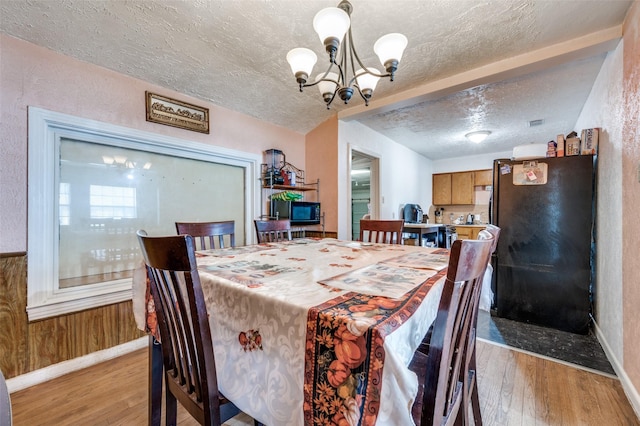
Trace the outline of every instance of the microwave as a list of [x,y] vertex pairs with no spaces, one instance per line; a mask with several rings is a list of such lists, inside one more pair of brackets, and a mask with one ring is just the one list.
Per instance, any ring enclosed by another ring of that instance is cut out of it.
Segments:
[[320,202],[273,200],[272,200],[271,203],[271,216],[280,219],[289,219],[292,225],[307,225],[320,224]]

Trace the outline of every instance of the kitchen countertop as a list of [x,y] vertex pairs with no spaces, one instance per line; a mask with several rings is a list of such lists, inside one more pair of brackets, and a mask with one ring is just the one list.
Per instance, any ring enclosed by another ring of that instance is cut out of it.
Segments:
[[404,227],[419,228],[426,228],[446,226],[458,226],[463,227],[461,226],[470,227],[479,227],[483,228],[487,226],[489,224],[448,224],[426,223],[411,223],[405,222]]

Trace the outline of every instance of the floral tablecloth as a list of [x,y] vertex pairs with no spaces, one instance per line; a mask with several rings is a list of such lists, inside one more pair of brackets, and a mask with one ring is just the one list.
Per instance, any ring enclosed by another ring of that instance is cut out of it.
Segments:
[[410,410],[417,391],[417,379],[407,366],[415,350],[435,317],[448,258],[448,250],[397,245],[369,244],[331,239],[305,239],[286,242],[198,252],[198,265],[210,319],[220,390],[243,411],[267,425],[412,425]]

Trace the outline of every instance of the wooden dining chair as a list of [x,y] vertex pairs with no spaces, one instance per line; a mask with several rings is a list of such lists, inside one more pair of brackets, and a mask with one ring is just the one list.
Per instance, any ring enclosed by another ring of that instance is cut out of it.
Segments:
[[[493,238],[492,255],[495,251],[498,243],[499,237],[501,230],[502,229],[497,226],[492,224],[487,224],[484,230],[491,234]],[[480,237],[480,232],[478,235],[478,239],[482,239]]]
[[227,239],[229,247],[235,247],[235,221],[231,220],[230,221],[208,222],[175,222],[177,233],[180,235],[190,235],[195,238],[196,246],[196,250],[202,250],[220,248],[225,248],[225,238]]
[[360,241],[365,242],[369,242],[395,244],[402,244],[402,232],[404,224],[404,220],[370,220],[360,219]]
[[[472,300],[472,316],[467,345],[465,352],[464,371],[467,371],[464,377],[463,394],[463,415],[465,420],[469,420],[469,406],[472,406],[474,425],[483,425],[481,414],[477,383],[476,349],[477,324],[482,285],[475,289]],[[494,253],[496,249],[500,232],[500,228],[494,225],[488,225],[485,229],[480,231],[478,235],[478,240],[490,240],[492,244],[491,247],[490,255]]]
[[258,243],[262,243],[292,240],[290,220],[254,220]]
[[230,403],[218,390],[214,353],[207,312],[196,263],[194,238],[189,235],[158,237],[149,237],[144,230],[139,230],[137,234],[147,268],[151,291],[154,301],[161,341],[165,385],[166,425],[176,425],[177,401],[202,425],[220,425],[228,419],[221,418],[221,406]]
[[466,410],[461,409],[464,398],[463,388],[467,374],[465,367],[465,352],[469,346],[470,331],[473,318],[473,298],[477,289],[481,284],[485,269],[490,256],[492,240],[456,240],[451,249],[448,268],[436,318],[433,325],[427,353],[417,349],[409,367],[418,375],[419,389],[412,411],[414,421],[418,426],[464,424],[464,414]]

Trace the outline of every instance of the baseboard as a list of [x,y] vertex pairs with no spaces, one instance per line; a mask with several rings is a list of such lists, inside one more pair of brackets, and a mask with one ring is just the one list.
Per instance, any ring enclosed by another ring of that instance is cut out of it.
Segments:
[[593,323],[596,336],[619,379],[622,385],[624,391],[637,417],[640,419],[640,395],[637,389],[636,389],[624,370],[623,366],[615,355],[612,349],[609,345],[602,331],[594,319]]
[[84,356],[65,361],[6,380],[9,394],[47,381],[61,376],[117,357],[148,346],[149,342],[149,337],[142,337],[123,344],[99,351],[88,354]]

